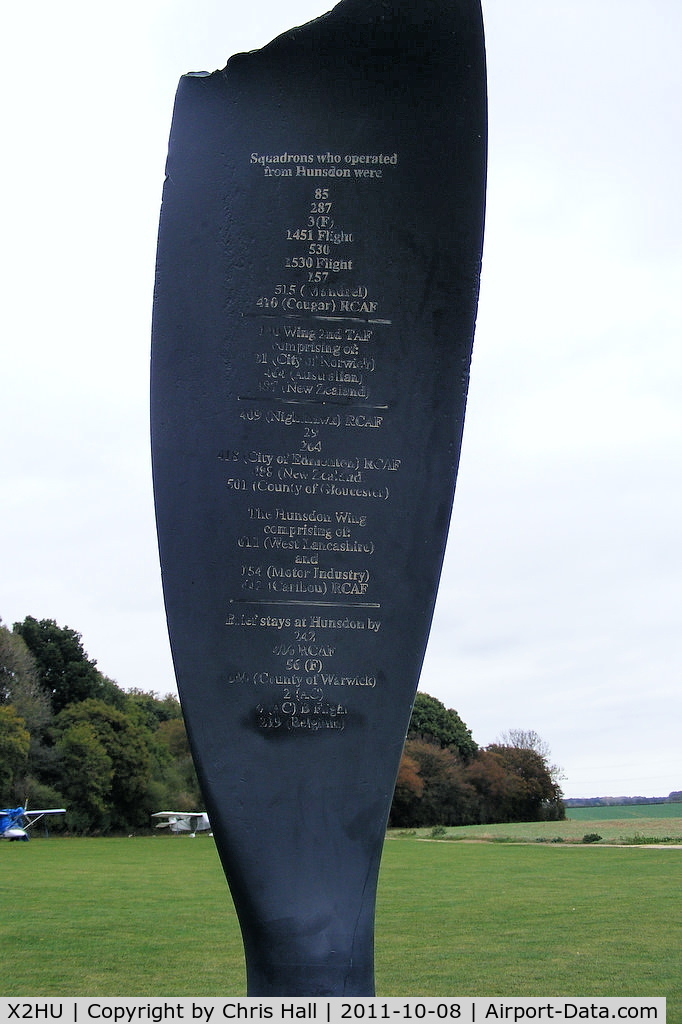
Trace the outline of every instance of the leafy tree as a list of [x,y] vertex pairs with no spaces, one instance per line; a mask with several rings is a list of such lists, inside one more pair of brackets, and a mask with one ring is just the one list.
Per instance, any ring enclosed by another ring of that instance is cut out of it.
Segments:
[[561,791],[553,779],[545,758],[536,751],[528,748],[492,744],[486,750],[487,755],[497,760],[502,767],[507,777],[507,789],[506,800],[502,806],[503,817],[497,819],[504,821],[530,821],[563,819],[565,815]]
[[136,689],[127,694],[126,710],[129,717],[145,731],[151,760],[150,777],[143,806],[149,814],[163,807],[179,810],[196,810],[203,805],[201,794],[190,750],[181,709],[176,696],[169,694],[162,698],[153,692],[146,692]]
[[478,749],[470,731],[455,710],[446,708],[442,702],[425,693],[417,693],[408,730],[408,737],[438,744],[442,747],[454,750],[465,760],[474,756]]
[[12,705],[25,722],[26,726],[31,734],[39,734],[51,719],[51,707],[49,698],[40,684],[36,663],[22,637],[13,633],[0,623],[0,705]]
[[550,763],[551,752],[548,743],[534,730],[511,729],[506,732],[496,741],[497,745],[534,751],[543,759],[554,783],[558,785],[564,777],[563,769],[556,765]]
[[[148,738],[143,730],[123,713],[110,705],[95,699],[87,699],[63,709],[57,717],[56,726],[60,736],[62,756],[64,738],[70,729],[78,724],[86,724],[109,760],[111,767],[109,798],[111,828],[118,829],[147,823],[147,810],[145,798],[150,777],[151,759]],[[75,759],[66,762],[62,759],[62,792],[73,792],[81,783],[81,778],[74,778],[74,773],[82,778],[83,772]],[[80,731],[79,738],[86,732]]]
[[[0,727],[0,785],[14,794],[11,799],[68,807],[67,826],[78,831],[102,831],[149,827],[149,813],[167,807],[190,811],[202,807],[202,801],[178,699],[136,689],[126,692],[97,669],[96,662],[85,653],[80,634],[49,619],[38,620],[29,616],[10,631],[0,623],[0,709],[4,714]],[[25,741],[30,733],[30,746],[26,754]]]
[[441,824],[460,824],[470,820],[475,790],[466,782],[462,766],[477,753],[478,748],[469,730],[456,712],[426,693],[417,693],[414,703],[388,823],[395,827],[412,827]]
[[128,715],[145,727],[153,731],[157,729],[160,724],[170,721],[182,721],[182,712],[179,701],[174,695],[168,694],[161,698],[154,692],[146,692],[136,688],[127,691],[125,710]]
[[400,801],[394,803],[391,812],[390,823],[397,827],[419,827],[437,825],[454,825],[467,824],[476,818],[476,792],[466,779],[465,769],[458,755],[451,749],[421,740],[407,740],[405,747],[405,757],[416,766],[416,772],[421,788],[413,783],[411,790],[403,790]]
[[21,637],[14,634],[2,624],[0,619],[0,704],[12,703],[17,683],[27,677],[37,677],[35,662],[33,658]]
[[30,736],[23,719],[16,712],[14,708],[8,705],[0,707],[0,795],[4,793],[13,801],[17,799],[14,782],[19,771],[24,768],[27,761],[30,743]]
[[165,745],[174,759],[179,760],[183,760],[191,756],[189,743],[183,719],[174,719],[161,723],[158,728],[158,734],[159,738]]
[[89,659],[83,648],[80,634],[68,627],[59,627],[53,619],[38,620],[28,615],[23,622],[14,624],[13,632],[22,637],[36,663],[39,681],[50,698],[55,715],[70,704],[92,698],[100,699],[121,708],[125,702],[125,695],[115,683],[100,673],[94,660]]
[[62,788],[67,806],[67,818],[69,826],[78,832],[105,831],[111,823],[111,789],[114,770],[113,762],[93,725],[83,720],[65,724],[57,744],[62,771]]
[[422,796],[424,788],[424,782],[419,772],[419,766],[417,762],[405,749],[402,755],[395,787],[389,820],[389,824],[394,827],[400,827],[404,825],[412,827],[413,809],[416,803]]
[[558,779],[561,771],[549,763],[549,748],[534,731],[510,730],[504,741],[480,750],[457,713],[427,694],[417,694],[388,823],[395,827],[416,827],[514,821],[553,820],[563,818],[565,811]]
[[[49,785],[43,783],[34,776],[29,774],[22,777],[20,784],[20,797],[25,806],[29,808],[60,807],[66,807],[67,803],[63,793]],[[68,822],[60,816],[49,820],[49,833],[68,831]]]
[[514,783],[505,769],[502,760],[484,748],[467,766],[466,779],[477,793],[477,819],[479,823],[491,823],[518,820],[514,815]]
[[165,806],[171,806],[175,809],[184,811],[194,810],[204,805],[191,753],[183,718],[166,720],[159,725],[156,735],[159,745],[163,745],[168,752],[169,760],[164,777],[168,799],[164,801]]

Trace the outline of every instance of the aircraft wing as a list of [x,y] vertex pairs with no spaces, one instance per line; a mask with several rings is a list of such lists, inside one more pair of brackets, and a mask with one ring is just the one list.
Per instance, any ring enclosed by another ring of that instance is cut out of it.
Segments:
[[168,827],[172,831],[176,832],[183,831],[194,833],[198,831],[209,831],[211,826],[209,822],[208,815],[204,812],[184,812],[163,811],[152,814],[152,818],[164,819],[157,824],[156,828],[164,828]]
[[66,808],[52,808],[50,809],[43,809],[23,810],[23,816],[27,821],[26,828],[30,827],[40,820],[43,817],[47,815],[62,814],[66,813]]
[[61,814],[66,813],[66,808],[52,808],[50,809],[40,809],[24,810],[24,816],[30,819],[44,815],[55,814]]

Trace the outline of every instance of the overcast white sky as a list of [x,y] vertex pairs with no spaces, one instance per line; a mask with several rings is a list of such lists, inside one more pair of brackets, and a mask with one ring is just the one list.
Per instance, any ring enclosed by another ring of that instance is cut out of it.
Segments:
[[[490,100],[489,189],[483,276],[467,423],[449,546],[421,688],[457,709],[482,746],[512,727],[536,730],[565,770],[565,795],[663,795],[682,786],[682,543],[682,230],[680,200],[682,129],[682,3],[672,0],[484,0]],[[0,165],[2,216],[1,502],[0,616],[7,626],[29,614],[76,628],[101,670],[125,687],[174,691],[157,559],[148,438],[148,356],[157,223],[174,92],[183,72],[221,68],[232,53],[261,46],[276,35],[331,8],[324,0],[122,0],[110,5],[86,0],[35,0],[30,4],[4,3],[0,63],[4,159]]]

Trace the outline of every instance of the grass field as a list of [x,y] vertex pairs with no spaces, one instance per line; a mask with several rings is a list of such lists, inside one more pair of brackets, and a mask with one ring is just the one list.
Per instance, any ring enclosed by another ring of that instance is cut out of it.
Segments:
[[[520,823],[450,827],[445,830],[444,838],[450,840],[471,840],[480,839],[496,842],[548,842],[581,843],[585,835],[592,833],[602,837],[598,845],[613,844],[639,845],[649,843],[682,845],[682,818],[679,811],[679,805],[666,805],[678,808],[677,817],[652,814],[643,817],[641,806],[638,816],[625,814],[588,817],[573,817],[574,808],[567,811],[568,816],[565,821]],[[390,833],[397,838],[404,836],[426,838],[431,836],[430,828],[413,831]],[[628,811],[625,807],[612,808],[595,808],[599,811]],[[652,812],[665,805],[649,805]]]
[[[626,848],[561,844],[435,842],[404,838],[386,842],[379,891],[376,934],[377,990],[380,995],[589,996],[668,996],[668,1021],[682,1022],[682,849]],[[131,839],[55,839],[0,845],[0,950],[3,980],[0,995],[167,996],[233,996],[245,993],[243,955],[238,927],[212,839],[147,837]]]
[[632,805],[621,805],[594,807],[575,807],[567,808],[566,813],[569,818],[576,820],[598,820],[640,818],[644,817],[662,819],[669,819],[682,818],[682,803],[663,803],[662,804]]

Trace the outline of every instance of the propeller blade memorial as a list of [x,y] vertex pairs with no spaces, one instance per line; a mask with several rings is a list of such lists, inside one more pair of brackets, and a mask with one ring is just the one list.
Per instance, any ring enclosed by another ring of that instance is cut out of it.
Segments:
[[259,51],[234,55],[221,72],[186,74],[179,83],[172,124],[159,232],[152,349],[152,453],[157,525],[167,619],[179,692],[210,822],[243,932],[249,996],[373,995],[374,917],[377,879],[387,817],[433,614],[459,459],[481,267],[486,165],[486,95],[483,29],[479,0],[344,0],[326,15],[279,37]]

